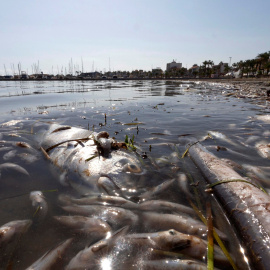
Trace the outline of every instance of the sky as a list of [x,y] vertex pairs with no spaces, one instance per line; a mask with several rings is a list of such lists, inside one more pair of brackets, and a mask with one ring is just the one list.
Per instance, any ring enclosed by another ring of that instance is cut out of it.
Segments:
[[68,72],[71,61],[74,70],[89,72],[96,70],[104,72],[109,70],[113,71],[122,70],[132,71],[136,69],[149,70],[158,67],[166,70],[166,64],[175,60],[189,69],[194,63],[199,65],[206,60],[212,60],[216,64],[221,62],[231,63],[254,58],[259,54],[270,50],[270,22],[269,18],[270,6],[270,0],[179,0],[88,0],[48,0],[44,1],[36,0],[0,0],[0,75],[13,72],[13,66],[18,74],[18,63],[22,70],[31,74],[34,66],[39,66],[40,70],[46,73]]

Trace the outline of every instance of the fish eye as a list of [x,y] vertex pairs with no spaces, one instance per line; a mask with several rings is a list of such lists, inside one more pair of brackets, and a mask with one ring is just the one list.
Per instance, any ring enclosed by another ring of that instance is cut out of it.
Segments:
[[175,230],[169,230],[169,234],[171,235],[175,235],[176,234]]
[[125,167],[126,171],[128,171],[134,173],[140,173],[141,172],[141,168],[138,166],[134,164],[127,164]]

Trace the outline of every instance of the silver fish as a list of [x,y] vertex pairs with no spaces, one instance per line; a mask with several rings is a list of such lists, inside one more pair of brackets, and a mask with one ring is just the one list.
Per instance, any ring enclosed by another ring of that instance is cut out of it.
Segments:
[[2,152],[6,151],[9,151],[13,149],[13,147],[9,146],[2,146],[4,147],[0,147],[0,152],[4,151]]
[[[129,245],[138,245],[145,248],[158,249],[158,250],[167,251],[179,252],[192,258],[201,260],[205,260],[207,253],[207,242],[195,236],[190,235],[181,233],[171,228],[170,230],[151,233],[128,234],[123,238],[127,241]],[[215,261],[219,262],[224,264],[229,263],[227,259],[220,248],[216,245],[214,246],[215,256]]]
[[117,231],[110,236],[101,240],[98,242],[80,251],[69,263],[66,268],[66,270],[85,270],[100,269],[99,264],[101,263],[100,258],[105,255],[113,248],[115,244],[121,237],[127,233],[128,229],[128,227],[126,226]]
[[70,245],[73,239],[67,239],[67,240],[63,242],[58,245],[54,249],[50,250],[47,252],[39,259],[26,269],[27,270],[46,270],[51,269],[52,266],[60,259],[62,259],[63,254]]
[[[168,230],[171,228],[183,233],[195,235],[202,237],[206,237],[207,233],[207,227],[201,222],[191,217],[185,215],[167,214],[162,214],[154,212],[149,212],[145,213],[141,213],[140,220],[142,220],[142,224],[146,229],[151,227],[151,230]],[[226,235],[222,232],[216,229],[217,232],[222,239],[227,239]]]
[[216,131],[209,131],[209,134],[215,138],[218,139],[222,140],[232,145],[233,145],[237,146],[238,144],[227,137],[227,136],[220,132]]
[[23,122],[23,120],[11,120],[7,122],[1,124],[1,126],[6,126],[4,127],[8,126],[12,126],[17,124],[18,123]]
[[147,211],[163,211],[179,213],[185,213],[190,215],[194,215],[194,210],[191,208],[187,206],[176,203],[171,202],[162,200],[148,200],[150,201],[145,201],[143,202],[138,205],[140,210]]
[[107,222],[112,226],[116,226],[118,227],[123,224],[128,225],[135,227],[138,223],[138,215],[127,209],[124,209],[119,207],[115,207],[96,205],[71,205],[62,207],[65,211],[78,215],[82,215],[86,216],[97,217]]
[[70,196],[62,194],[58,196],[58,198],[60,202],[61,202],[67,205],[69,204],[88,205],[98,205],[111,206],[120,207],[128,209],[138,209],[139,205],[133,202],[122,197],[116,196],[111,196],[102,194],[86,196],[81,198],[74,198]]
[[161,193],[163,193],[169,188],[170,188],[175,181],[175,179],[170,179],[172,180],[168,180],[149,190],[145,192],[139,196],[141,202],[149,200],[156,197]]
[[21,153],[16,155],[19,157],[24,161],[28,163],[33,163],[35,162],[40,158],[36,155],[35,155],[28,153]]
[[71,185],[76,188],[81,190],[93,192],[105,191],[111,195],[118,195],[124,193],[134,193],[134,186],[137,182],[142,172],[141,163],[134,153],[131,153],[121,147],[117,150],[112,147],[117,143],[108,138],[108,134],[91,132],[91,131],[73,127],[57,125],[55,124],[50,127],[49,131],[45,134],[40,146],[42,147],[55,166],[67,172],[66,176]]
[[264,158],[266,158],[270,159],[270,143],[263,141],[256,143],[255,146],[259,154]]
[[191,193],[189,189],[189,184],[188,180],[187,175],[183,173],[179,173],[176,180],[180,189],[184,192],[187,197],[191,199],[194,196]]
[[17,153],[17,150],[12,150],[8,152],[3,155],[3,160],[5,160],[6,161],[11,159],[15,157]]
[[55,216],[54,218],[60,223],[73,229],[77,232],[82,233],[88,235],[104,238],[107,235],[111,233],[111,228],[108,223],[102,220],[97,218],[93,218],[82,216]]
[[3,163],[1,164],[0,165],[0,177],[1,175],[1,171],[4,170],[14,170],[22,174],[29,176],[29,173],[22,167],[21,166],[14,163]]
[[32,223],[32,221],[30,220],[14,220],[16,221],[12,221],[5,224],[0,227],[0,247],[1,245],[1,244],[5,243],[5,244],[13,239],[15,235],[22,234],[26,232]]
[[178,250],[176,251],[182,250],[188,247],[190,247],[191,243],[190,239],[192,239],[189,235],[185,235],[176,231],[176,230],[172,229],[167,231],[162,231],[151,233],[128,234],[124,236],[125,241],[127,241],[129,245],[138,245],[147,248],[157,249],[165,251],[167,251]]
[[146,260],[141,263],[141,268],[139,269],[146,270],[180,270],[178,269],[185,270],[206,270],[208,269],[206,264],[196,261],[191,260],[173,259],[160,259],[158,260]]
[[33,215],[38,215],[39,218],[44,219],[48,211],[48,205],[42,192],[40,191],[32,191],[29,197],[32,202],[32,205],[35,209],[35,214]]
[[265,114],[267,115],[260,115],[256,117],[257,119],[266,123],[270,123],[270,115],[268,114],[269,115]]

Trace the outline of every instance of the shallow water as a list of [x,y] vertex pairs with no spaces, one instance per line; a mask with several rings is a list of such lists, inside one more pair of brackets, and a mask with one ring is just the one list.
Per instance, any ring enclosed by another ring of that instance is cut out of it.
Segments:
[[[76,242],[68,251],[55,269],[61,269],[80,250],[97,240],[89,239],[79,236],[69,229],[64,228],[51,218],[52,216],[66,214],[59,205],[58,195],[64,193],[79,197],[71,187],[64,187],[58,182],[59,174],[53,170],[38,148],[37,134],[53,122],[98,131],[105,130],[118,141],[124,141],[126,136],[134,139],[140,154],[149,156],[144,163],[154,163],[153,179],[159,183],[174,178],[177,173],[190,173],[194,181],[200,181],[199,190],[204,190],[202,177],[193,164],[180,158],[185,149],[179,142],[183,139],[194,137],[219,157],[232,160],[241,165],[262,166],[262,173],[255,178],[266,188],[270,188],[268,181],[270,173],[269,160],[259,154],[255,146],[257,142],[264,141],[269,142],[269,123],[257,120],[256,116],[269,113],[268,103],[257,105],[244,100],[225,96],[232,89],[229,85],[171,81],[107,81],[103,82],[79,81],[27,81],[23,82],[1,81],[0,86],[0,114],[1,134],[0,163],[9,162],[19,164],[29,172],[30,176],[25,176],[13,170],[2,170],[0,182],[0,225],[19,219],[30,219],[34,221],[28,232],[13,241],[6,247],[1,247],[4,251],[1,256],[4,267],[0,268],[5,270],[9,263],[13,269],[24,269],[60,242],[70,237],[74,237]],[[46,218],[41,222],[37,217],[29,199],[29,193],[33,190],[52,191],[44,192],[49,208]],[[184,193],[180,189],[175,191],[175,186],[157,195],[157,199],[161,199],[189,205]],[[23,153],[28,153],[25,149],[14,146],[13,142],[21,141],[29,143],[34,149],[31,153],[31,157],[37,157],[33,161],[25,160]],[[221,230],[228,231],[230,227],[214,206],[213,211],[216,216],[214,222]],[[230,236],[233,240],[226,245],[233,255],[240,251],[236,238]],[[150,228],[144,228],[142,221],[132,232],[155,231]],[[248,265],[243,263],[243,258],[235,260],[240,269],[248,269]],[[112,269],[120,269],[118,264],[122,259],[115,256]],[[199,198],[203,207],[209,195],[202,193]],[[117,224],[114,229],[118,229],[127,224]],[[213,139],[203,140],[210,133]],[[241,168],[241,173],[248,175],[248,171]],[[188,186],[192,194],[194,187]],[[8,121],[18,120],[17,124]],[[231,269],[229,266],[219,269]]]

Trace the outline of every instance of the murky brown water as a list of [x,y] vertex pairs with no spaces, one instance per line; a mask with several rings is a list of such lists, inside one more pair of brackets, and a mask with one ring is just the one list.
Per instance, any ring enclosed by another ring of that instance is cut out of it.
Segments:
[[[30,219],[34,222],[27,232],[6,245],[1,246],[0,269],[7,269],[8,264],[13,269],[24,269],[29,266],[46,252],[62,241],[71,237],[75,238],[73,246],[68,249],[54,269],[61,269],[82,249],[98,240],[78,234],[55,221],[52,216],[68,214],[61,208],[58,198],[59,194],[70,194],[77,197],[81,196],[68,186],[63,186],[58,182],[59,174],[51,169],[51,164],[44,157],[38,148],[37,133],[53,122],[98,131],[106,131],[118,141],[124,141],[127,134],[130,139],[134,136],[135,145],[139,146],[138,154],[149,157],[145,160],[145,168],[149,164],[155,165],[151,172],[147,174],[152,186],[174,178],[182,172],[190,176],[189,181],[199,182],[198,186],[188,184],[188,189],[194,201],[204,208],[209,195],[204,192],[204,181],[197,169],[189,159],[180,159],[186,148],[179,143],[182,138],[194,137],[218,157],[232,160],[243,166],[240,170],[242,174],[251,175],[245,168],[260,167],[261,174],[256,176],[260,184],[270,189],[268,181],[270,174],[269,159],[262,157],[256,148],[256,144],[263,141],[269,143],[269,123],[256,119],[258,115],[269,113],[268,104],[255,105],[243,100],[227,97],[223,94],[231,90],[228,85],[170,81],[128,81],[84,82],[67,81],[29,82],[0,82],[0,120],[1,128],[0,163],[15,163],[28,170],[30,177],[9,169],[1,169],[0,190],[0,225],[18,219]],[[226,242],[226,246],[235,259],[239,269],[249,269],[244,262],[237,239],[210,195],[213,208],[215,225],[228,234],[231,240]],[[132,254],[132,259],[125,262],[127,246],[124,247],[118,256],[114,253],[110,268],[101,265],[99,269],[127,269],[125,264],[135,265],[133,269],[145,269],[137,262],[144,259],[139,247]],[[45,219],[39,221],[29,198],[29,193],[34,190],[44,191],[49,210]],[[188,195],[175,184],[158,194],[154,198],[183,204],[189,206]],[[141,212],[135,211],[140,220],[137,226],[131,228],[131,232],[152,232],[158,229],[145,226]],[[35,149],[30,152],[13,144],[21,141],[29,143]],[[115,231],[128,224],[110,224]],[[200,192],[200,196],[194,199],[194,188]],[[4,123],[13,120],[18,120],[17,124],[9,125]],[[231,269],[230,265],[225,267],[221,264],[217,266],[221,269]],[[205,141],[202,139],[210,133],[212,138]],[[163,224],[162,216],[168,212],[159,211]],[[31,160],[26,160],[25,152],[30,156]],[[195,213],[192,218],[199,220]]]

